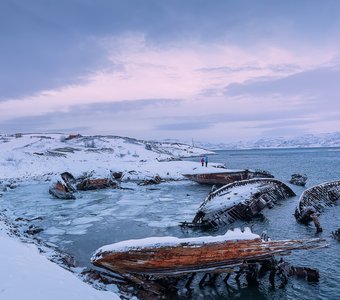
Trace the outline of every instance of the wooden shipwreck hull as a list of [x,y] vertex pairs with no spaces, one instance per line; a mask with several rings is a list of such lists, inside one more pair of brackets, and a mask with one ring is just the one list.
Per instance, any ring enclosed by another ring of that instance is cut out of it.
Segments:
[[70,172],[64,172],[59,175],[55,176],[51,181],[49,189],[49,193],[55,197],[61,199],[76,199],[74,192],[79,191],[95,190],[99,189],[112,188],[119,188],[118,178],[116,180],[116,176],[120,178],[123,176],[119,173],[112,173],[110,178],[92,178],[89,176],[75,178]]
[[298,205],[296,207],[294,215],[297,221],[301,223],[308,223],[313,221],[316,228],[317,232],[323,231],[318,218],[318,215],[325,207],[330,206],[334,206],[340,198],[340,179],[335,181],[328,182],[316,185],[304,191],[300,197]]
[[52,184],[49,189],[49,193],[55,197],[61,199],[75,199],[75,196],[73,195],[73,191],[69,190],[66,185],[65,185],[59,181]]
[[268,259],[277,254],[286,254],[293,250],[317,248],[326,246],[325,241],[321,239],[299,240],[264,241],[257,235],[252,233],[248,227],[243,233],[239,228],[232,231],[228,231],[224,236],[210,237],[186,238],[182,239],[172,237],[150,238],[126,241],[102,247],[92,256],[92,263],[97,266],[102,267],[121,274],[136,274],[166,276],[176,276],[196,272],[216,272],[236,267],[242,265],[246,261],[259,261]]
[[267,179],[254,179],[235,182],[224,186],[217,190],[209,194],[207,198],[201,204],[192,222],[193,223],[181,223],[184,225],[206,227],[216,227],[231,223],[238,219],[242,220],[246,220],[251,218],[267,207],[271,208],[277,200],[285,199],[289,197],[295,196],[295,194],[287,185],[280,181],[275,179],[265,178]]
[[57,176],[52,180],[52,181],[49,188],[49,193],[55,197],[61,199],[75,199],[73,192],[75,192],[74,183],[75,185],[75,179],[72,174],[68,172],[64,172]]
[[225,185],[237,181],[246,180],[254,178],[273,178],[274,176],[267,171],[257,170],[250,170],[247,169],[243,170],[229,170],[223,171],[216,173],[211,173],[189,174],[184,174],[185,177],[196,182],[203,184],[220,185]]
[[315,215],[321,212],[325,207],[329,207],[333,206],[337,203],[340,198],[340,180],[328,182],[317,185],[310,188],[304,191],[300,197],[299,201],[294,214],[298,222],[306,223],[315,220]]
[[109,178],[101,178],[97,179],[87,179],[83,180],[79,183],[76,186],[77,190],[84,190],[82,191],[93,190],[109,188],[117,188],[118,186],[118,184],[116,182]]

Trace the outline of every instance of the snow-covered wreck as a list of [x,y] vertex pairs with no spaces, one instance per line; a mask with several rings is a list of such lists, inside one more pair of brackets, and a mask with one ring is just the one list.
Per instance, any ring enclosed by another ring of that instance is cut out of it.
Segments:
[[69,172],[64,172],[59,175],[55,176],[52,180],[49,187],[49,193],[55,197],[61,199],[76,199],[74,192],[79,191],[83,191],[100,189],[111,188],[118,188],[119,186],[118,181],[112,175],[112,178],[92,178],[91,175],[87,175],[76,178]]
[[317,214],[321,212],[325,207],[330,207],[335,205],[340,198],[340,180],[328,182],[317,185],[305,190],[300,197],[299,201],[294,214],[297,221],[301,223],[307,223],[313,221],[318,231],[322,231],[322,229],[318,219]]
[[304,249],[308,249],[325,246],[325,241],[321,239],[299,240],[264,241],[256,234],[251,232],[250,228],[245,228],[244,232],[238,228],[227,231],[224,235],[212,237],[213,236],[205,236],[192,238],[160,237],[153,237],[136,240],[130,240],[104,246],[97,250],[90,261],[97,266],[104,267],[122,274],[127,273],[145,274],[172,275],[184,274],[190,272],[219,270],[240,265],[246,260],[250,259],[255,260],[259,260],[267,258],[275,254],[286,253],[292,250]]
[[[259,235],[252,233],[249,228],[242,230],[237,228],[219,236],[205,236],[192,238],[160,237],[151,237],[143,239],[124,241],[102,247],[95,252],[91,260],[94,265],[104,268],[119,274],[131,281],[149,287],[154,285],[157,278],[181,278],[188,275],[186,287],[191,284],[194,276],[198,274],[205,274],[202,278],[200,284],[205,280],[208,274],[213,278],[225,274],[225,282],[237,268],[239,275],[235,277],[236,281],[243,270],[252,276],[250,280],[257,280],[259,272],[266,270],[271,272],[270,280],[274,283],[274,278],[278,269],[273,256],[277,254],[290,254],[292,250],[301,250],[325,247],[326,243],[323,239],[266,241],[261,239]],[[305,275],[310,280],[318,281],[318,272],[308,268],[302,268]],[[292,274],[300,272],[301,268],[296,269],[284,267]]]
[[49,193],[53,196],[60,199],[75,199],[74,193],[76,190],[75,186],[76,180],[72,174],[68,172],[64,172],[59,175],[55,176],[51,181],[49,188]]
[[209,194],[200,206],[191,224],[186,222],[181,224],[197,227],[216,227],[225,225],[233,222],[238,219],[246,220],[256,215],[266,207],[271,208],[277,200],[285,199],[289,197],[295,196],[295,193],[284,183],[276,179],[264,178],[266,179],[254,179],[235,182],[224,186]]

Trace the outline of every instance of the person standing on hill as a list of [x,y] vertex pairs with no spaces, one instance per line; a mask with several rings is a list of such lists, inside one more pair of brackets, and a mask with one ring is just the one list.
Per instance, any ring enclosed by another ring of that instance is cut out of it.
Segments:
[[204,166],[205,158],[203,157],[201,157],[201,161],[200,159],[201,163],[201,165]]
[[206,154],[204,158],[205,164],[206,168],[208,165],[208,157]]

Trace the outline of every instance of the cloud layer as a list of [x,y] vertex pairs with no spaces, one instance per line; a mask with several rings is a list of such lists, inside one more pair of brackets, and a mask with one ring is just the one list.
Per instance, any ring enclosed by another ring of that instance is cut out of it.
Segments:
[[0,2],[0,32],[2,39],[2,54],[0,58],[0,127],[2,132],[33,131],[78,131],[84,134],[109,132],[143,138],[168,138],[217,140],[244,139],[269,135],[290,135],[294,133],[314,133],[337,130],[339,109],[337,77],[339,73],[340,2],[331,0],[324,4],[317,1],[286,1],[282,2],[263,0],[252,3],[248,1],[231,1],[175,0],[170,2],[154,0],[140,1],[111,0],[95,1],[62,0],[58,1],[28,0],[30,1],[6,0]]

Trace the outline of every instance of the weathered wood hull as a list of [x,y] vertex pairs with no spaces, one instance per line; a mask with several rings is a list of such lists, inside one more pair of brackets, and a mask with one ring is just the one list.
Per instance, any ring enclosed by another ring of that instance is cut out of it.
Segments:
[[[201,204],[192,222],[192,226],[211,227],[216,227],[231,223],[238,219],[243,220],[249,219],[256,215],[266,207],[272,207],[277,200],[285,199],[289,197],[295,196],[295,194],[289,187],[279,180],[267,178],[265,179],[254,179],[235,182],[224,186],[217,190],[209,194],[207,198]],[[242,189],[248,191],[242,194]]]
[[55,197],[61,199],[75,199],[75,195],[74,197],[73,193],[75,190],[74,183],[75,185],[76,181],[72,174],[68,172],[64,172],[59,175],[61,176],[55,176],[52,181],[49,188],[49,193]]
[[62,176],[60,178],[51,183],[49,189],[49,193],[55,197],[61,199],[75,199],[75,197],[73,194],[73,188],[67,181],[66,182]]
[[49,193],[55,197],[61,199],[75,199],[75,196],[65,188],[66,187],[59,182],[49,188]]
[[335,205],[340,199],[340,180],[336,181],[328,182],[318,185],[312,187],[304,191],[300,197],[299,201],[294,214],[298,222],[306,223],[314,220],[310,215],[321,212],[325,207],[330,207]]
[[138,274],[161,275],[167,276],[172,275],[179,275],[194,272],[201,272],[223,270],[241,265],[246,261],[259,261],[271,258],[274,254],[286,254],[293,250],[314,248],[326,246],[324,240],[318,239],[304,240],[263,241],[259,238],[248,240],[230,240],[221,242],[198,244],[184,242],[176,246],[165,246],[151,247],[131,248],[124,251],[98,251],[92,258],[92,263],[97,266],[105,268],[121,274]]
[[111,179],[104,178],[102,179],[86,179],[82,181],[76,185],[77,190],[87,191],[88,190],[93,190],[109,188],[116,188],[118,187],[117,183],[111,180]]
[[228,171],[217,173],[192,174],[184,174],[184,176],[189,179],[202,184],[221,185],[225,185],[237,181],[246,180],[254,178],[273,178],[274,176],[267,172],[263,171],[239,170],[241,171]]
[[89,190],[93,190],[109,188],[118,188],[119,186],[117,182],[110,178],[100,178],[96,179],[94,178],[80,177],[76,179],[71,173],[65,172],[54,178],[51,183],[49,189],[50,194],[57,198],[64,199],[74,199],[76,198],[74,194],[72,194],[78,190],[86,191]]

